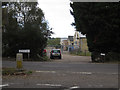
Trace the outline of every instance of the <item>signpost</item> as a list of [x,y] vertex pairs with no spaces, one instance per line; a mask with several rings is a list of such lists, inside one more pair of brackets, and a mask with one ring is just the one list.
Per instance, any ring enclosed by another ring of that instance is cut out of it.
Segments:
[[105,53],[101,53],[102,56],[105,56]]
[[106,61],[105,60],[105,53],[100,53],[100,54],[102,57],[102,62]]
[[28,53],[28,58],[29,60],[29,56],[30,50],[28,49],[24,50],[19,50],[19,53]]
[[28,50],[19,50],[20,53],[30,53],[30,52],[29,48]]

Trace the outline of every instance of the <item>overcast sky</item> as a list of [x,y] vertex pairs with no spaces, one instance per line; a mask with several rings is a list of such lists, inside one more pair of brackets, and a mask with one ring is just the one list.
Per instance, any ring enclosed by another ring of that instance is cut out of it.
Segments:
[[52,35],[52,37],[60,37],[65,38],[63,37],[68,37],[68,35],[72,35],[73,36],[75,32],[75,28],[72,26],[71,25],[72,22],[74,22],[74,18],[73,17],[70,13],[70,8],[71,10],[70,5],[70,0],[38,0],[39,6],[43,11],[45,15],[46,20],[49,22],[49,26],[54,29],[52,30],[55,34]]

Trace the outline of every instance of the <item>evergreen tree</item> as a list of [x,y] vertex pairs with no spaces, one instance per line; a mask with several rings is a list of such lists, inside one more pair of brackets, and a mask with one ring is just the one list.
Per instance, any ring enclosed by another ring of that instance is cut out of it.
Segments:
[[76,22],[71,25],[74,25],[76,28],[78,32],[79,30],[82,34],[86,35],[88,45],[89,49],[89,51],[94,52],[105,53],[107,54],[109,52],[115,52],[120,53],[120,48],[119,50],[120,42],[120,31],[119,33],[120,26],[119,28],[120,22],[120,12],[119,14],[120,8],[120,2],[87,2],[72,2],[74,3],[69,5],[72,7],[73,11],[71,11],[71,13],[74,17],[75,21]]

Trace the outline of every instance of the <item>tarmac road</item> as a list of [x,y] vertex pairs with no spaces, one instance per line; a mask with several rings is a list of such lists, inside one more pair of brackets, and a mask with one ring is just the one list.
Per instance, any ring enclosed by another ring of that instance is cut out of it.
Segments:
[[[63,54],[63,58],[61,59],[55,59],[51,62],[41,62],[35,61],[37,62],[24,61],[23,63],[24,69],[31,70],[33,71],[33,74],[29,76],[3,76],[3,85],[7,84],[8,85],[4,87],[7,88],[47,88],[45,87],[52,88],[64,88],[71,89],[71,90],[75,88],[118,88],[118,64],[114,64],[98,63],[91,63],[91,58],[88,56],[74,56],[66,54]],[[16,67],[16,62],[12,61],[8,61],[6,60],[4,61],[3,62],[3,67]]]

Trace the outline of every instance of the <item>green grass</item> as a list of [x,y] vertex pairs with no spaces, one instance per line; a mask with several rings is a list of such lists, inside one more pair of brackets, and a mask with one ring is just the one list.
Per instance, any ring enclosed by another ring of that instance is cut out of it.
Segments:
[[2,68],[2,75],[14,75],[16,71],[16,69],[14,68]]
[[27,75],[32,74],[32,71],[27,71],[26,73]]

